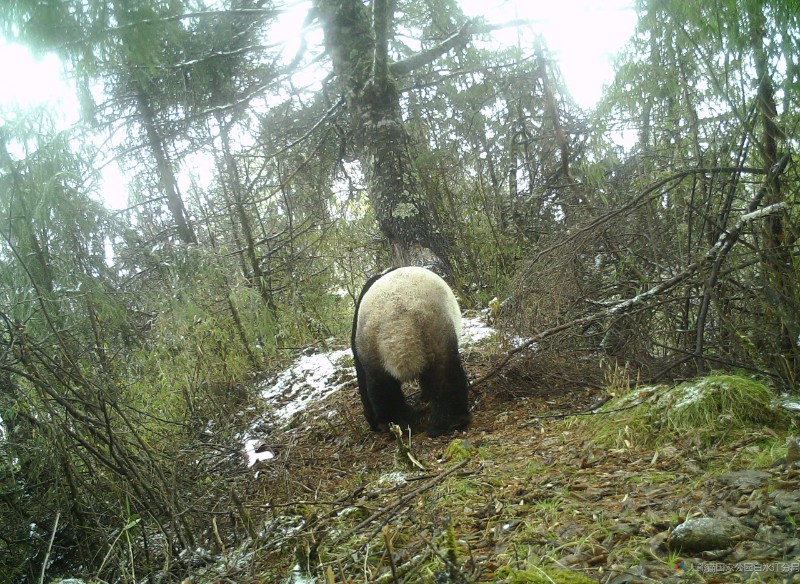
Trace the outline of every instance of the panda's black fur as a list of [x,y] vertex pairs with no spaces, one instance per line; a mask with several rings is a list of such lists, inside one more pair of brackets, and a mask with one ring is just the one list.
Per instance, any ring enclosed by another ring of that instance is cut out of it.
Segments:
[[461,328],[461,319],[458,304],[450,288],[437,274],[420,267],[405,267],[393,269],[369,279],[362,290],[355,310],[351,340],[360,394],[367,420],[372,430],[385,430],[391,422],[404,428],[415,423],[415,414],[406,401],[401,388],[402,383],[416,379],[420,382],[422,399],[431,402],[431,415],[427,430],[429,436],[438,436],[467,426],[470,420],[468,397],[469,382],[459,357],[458,344]]

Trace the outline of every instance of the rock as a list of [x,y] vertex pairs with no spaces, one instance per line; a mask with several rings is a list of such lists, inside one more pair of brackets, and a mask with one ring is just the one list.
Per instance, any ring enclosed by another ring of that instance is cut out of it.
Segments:
[[694,518],[686,521],[674,529],[668,541],[669,549],[692,553],[730,548],[743,539],[753,535],[753,530],[745,526],[735,519],[731,518]]
[[791,464],[800,461],[800,442],[796,437],[791,437],[787,439],[787,448],[786,463]]
[[769,472],[761,470],[742,470],[728,472],[718,477],[717,481],[725,485],[733,488],[745,493],[749,493],[765,485],[772,476]]
[[767,510],[774,515],[781,517],[788,515],[795,516],[800,513],[800,492],[783,490],[780,489],[773,492],[771,496],[773,500],[774,506],[769,506]]

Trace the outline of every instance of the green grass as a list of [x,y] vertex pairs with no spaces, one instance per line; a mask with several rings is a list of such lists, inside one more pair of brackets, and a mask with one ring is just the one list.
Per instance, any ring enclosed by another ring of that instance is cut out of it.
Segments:
[[745,433],[767,428],[786,429],[790,423],[790,415],[774,406],[774,394],[768,387],[758,381],[743,376],[716,374],[681,384],[675,387],[657,386],[642,387],[630,390],[606,404],[602,411],[610,413],[594,416],[586,421],[586,429],[598,443],[617,448],[629,448],[637,446],[657,447],[692,438],[704,446],[720,443],[729,443],[739,438]]
[[529,569],[525,570],[504,569],[497,572],[504,584],[593,584],[597,581],[591,579],[576,572],[560,568],[552,568],[548,567],[542,568],[534,566]]

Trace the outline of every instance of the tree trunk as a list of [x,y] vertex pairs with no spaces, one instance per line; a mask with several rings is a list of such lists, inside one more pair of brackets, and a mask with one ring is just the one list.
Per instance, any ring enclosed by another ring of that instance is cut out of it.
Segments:
[[244,238],[244,247],[243,251],[248,271],[245,275],[250,281],[252,285],[259,293],[265,305],[277,322],[277,308],[269,281],[269,274],[263,270],[257,243],[254,238],[250,218],[245,205],[244,195],[237,165],[230,147],[230,125],[226,123],[224,119],[217,117],[217,123],[220,129],[220,136],[225,176],[222,181],[224,191],[227,195],[233,208]]
[[[783,214],[775,214],[765,218],[762,229],[763,245],[762,263],[764,271],[768,302],[765,325],[778,333],[779,362],[775,363],[776,370],[784,374],[787,382],[794,387],[800,374],[800,355],[795,341],[800,334],[800,323],[798,319],[798,284],[788,243]],[[765,45],[766,29],[765,6],[751,2],[747,7],[750,26],[750,41],[753,54],[757,86],[756,106],[762,132],[759,147],[763,165],[767,173],[764,202],[766,206],[784,202],[786,198],[781,179],[781,173],[771,171],[778,162],[778,141],[783,136],[777,124],[777,109],[774,87],[769,68],[769,59]]]
[[402,118],[399,91],[390,66],[387,46],[393,15],[390,0],[374,0],[372,23],[368,9],[361,0],[316,0],[315,5],[322,23],[326,45],[348,109],[353,129],[357,155],[362,165],[379,228],[387,239],[397,265],[409,265],[430,259],[431,253],[449,272],[450,268],[449,248],[446,238],[436,227],[415,172],[409,139]]
[[136,102],[143,125],[145,129],[149,146],[155,160],[161,189],[177,229],[178,236],[183,243],[197,243],[196,236],[187,219],[184,205],[177,188],[177,183],[172,166],[167,156],[165,147],[155,122],[155,116],[146,93],[139,80],[133,79],[136,86]]

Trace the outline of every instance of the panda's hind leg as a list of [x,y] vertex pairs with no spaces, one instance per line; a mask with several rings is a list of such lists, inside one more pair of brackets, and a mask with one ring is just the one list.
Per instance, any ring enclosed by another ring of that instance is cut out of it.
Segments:
[[365,415],[371,430],[376,431],[380,430],[376,417],[375,412],[370,399],[368,387],[369,383],[369,377],[357,353],[354,353],[354,361],[356,370],[359,393],[362,403]]
[[384,371],[380,373],[368,376],[367,391],[367,396],[372,407],[375,422],[381,430],[387,430],[390,423],[394,423],[404,429],[413,426],[415,418],[414,412],[407,403],[402,391],[402,383]]
[[428,435],[432,437],[438,436],[467,427],[471,419],[468,400],[469,382],[456,347],[448,352],[447,360],[423,374],[420,379],[423,395],[430,396],[432,411],[427,430]]

